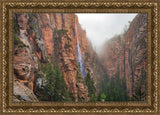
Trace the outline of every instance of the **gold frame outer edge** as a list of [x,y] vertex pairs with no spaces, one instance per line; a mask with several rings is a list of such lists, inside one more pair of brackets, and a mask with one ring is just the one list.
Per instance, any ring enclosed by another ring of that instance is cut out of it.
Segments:
[[[2,5],[2,111],[5,113],[25,113],[23,112],[32,113],[51,113],[101,113],[116,113],[148,113],[146,112],[153,113],[157,113],[158,111],[158,8],[157,3],[145,2],[147,3],[137,2],[114,2],[116,3],[108,2],[67,2],[34,2],[30,3],[26,2],[27,3],[19,2],[16,3],[12,2],[3,2]],[[150,42],[148,46],[148,53],[149,59],[152,63],[147,64],[148,68],[150,66],[149,73],[152,74],[152,78],[150,79],[151,83],[149,86],[150,91],[149,92],[153,94],[150,96],[151,100],[147,106],[145,103],[145,106],[142,102],[136,102],[135,106],[138,103],[138,107],[134,106],[134,103],[130,104],[130,102],[124,103],[118,103],[119,104],[124,107],[122,107],[118,106],[117,103],[113,102],[108,104],[108,106],[102,103],[98,104],[97,103],[93,105],[92,107],[93,103],[88,104],[78,103],[70,103],[65,107],[63,107],[67,104],[52,103],[50,104],[46,102],[45,107],[43,107],[44,103],[42,105],[40,101],[38,104],[41,106],[32,106],[37,103],[20,103],[13,104],[11,100],[8,101],[7,96],[10,100],[11,95],[8,93],[12,94],[9,86],[12,86],[12,81],[10,81],[11,77],[6,77],[11,74],[10,72],[12,68],[10,68],[12,63],[8,63],[13,60],[10,58],[12,53],[12,46],[10,40],[11,36],[9,31],[6,29],[11,29],[11,27],[7,22],[11,24],[12,18],[9,16],[13,13],[9,10],[14,8],[18,9],[23,8],[23,9],[31,7],[30,12],[35,12],[35,8],[40,8],[44,10],[45,9],[49,7],[50,8],[54,8],[56,13],[57,12],[62,8],[64,9],[60,11],[64,13],[67,10],[71,12],[78,12],[77,8],[78,9],[81,9],[88,12],[98,12],[102,11],[106,12],[105,10],[98,10],[102,8],[105,9],[109,9],[111,10],[107,12],[113,12],[111,9],[115,9],[118,11],[113,11],[116,12],[128,12],[130,8],[136,9],[150,9],[151,12],[148,13],[148,15],[151,15],[151,34],[149,30],[147,35],[151,36],[152,40],[150,40]],[[27,107],[27,104],[31,105]],[[98,106],[100,106],[101,105],[100,109]],[[55,105],[57,106],[53,106],[53,104]],[[125,106],[128,105],[129,103],[129,106]]]

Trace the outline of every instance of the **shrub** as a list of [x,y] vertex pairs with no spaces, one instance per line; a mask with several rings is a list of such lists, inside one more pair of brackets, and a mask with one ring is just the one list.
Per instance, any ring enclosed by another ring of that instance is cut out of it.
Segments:
[[60,33],[67,33],[68,31],[69,30],[59,29],[61,30],[55,29],[54,32],[59,34]]
[[69,44],[65,44],[64,48],[67,48],[72,46]]
[[34,24],[33,26],[31,23],[30,28],[31,30],[35,30]]
[[27,46],[26,46],[15,34],[14,37],[14,46],[17,47],[29,47]]

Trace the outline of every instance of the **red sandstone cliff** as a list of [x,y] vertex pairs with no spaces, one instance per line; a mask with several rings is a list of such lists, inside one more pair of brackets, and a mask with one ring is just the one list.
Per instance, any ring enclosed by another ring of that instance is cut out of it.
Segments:
[[[16,27],[15,38],[13,39],[20,38],[19,44],[15,45],[14,52],[14,76],[16,80],[17,80],[32,91],[36,81],[40,75],[46,76],[39,70],[38,66],[41,64],[45,64],[49,62],[53,62],[53,67],[57,62],[60,67],[64,77],[65,82],[67,86],[68,91],[72,92],[75,98],[75,101],[78,101],[78,96],[85,101],[89,101],[88,93],[88,89],[85,84],[77,79],[77,72],[78,68],[77,63],[77,42],[76,37],[75,20],[77,25],[77,39],[78,39],[82,57],[85,68],[91,70],[91,76],[94,80],[96,88],[96,93],[100,91],[97,86],[99,78],[103,80],[104,73],[107,71],[108,74],[111,78],[119,70],[119,77],[121,78],[125,77],[128,94],[130,97],[134,94],[137,81],[141,75],[143,70],[147,71],[146,70],[146,44],[147,40],[146,29],[146,15],[139,14],[135,18],[130,25],[129,29],[122,35],[118,35],[111,39],[105,44],[101,53],[101,63],[99,58],[93,49],[91,44],[88,40],[86,36],[86,32],[82,29],[78,21],[78,17],[74,14],[48,13],[26,14],[25,13],[21,14],[15,14],[15,22],[14,26]],[[145,86],[143,86],[143,90],[147,90]],[[15,81],[15,85],[18,83]]]
[[[147,51],[146,47],[147,43],[147,18],[146,14],[138,14],[131,23],[127,31],[122,35],[118,35],[107,41],[103,48],[103,50],[101,53],[101,57],[103,66],[105,67],[109,76],[111,77],[117,72],[119,72],[119,77],[122,79],[124,76],[126,79],[126,84],[129,97],[133,97],[132,96],[135,92],[135,87],[136,89],[137,82],[140,78],[142,74],[142,70],[146,72],[147,60]],[[143,91],[146,91],[146,87],[147,86],[143,85]],[[146,78],[143,79],[146,80]]]
[[[71,90],[74,95],[75,99],[75,101],[78,101],[78,95],[86,101],[88,101],[89,97],[88,96],[88,88],[82,83],[78,83],[76,79],[77,77],[77,44],[75,32],[75,21],[77,21],[77,37],[79,42],[82,55],[82,58],[85,59],[85,52],[87,51],[88,45],[88,40],[87,40],[85,31],[83,30],[82,29],[75,14],[45,13],[39,13],[35,14],[15,14],[15,23],[17,23],[18,32],[14,34],[28,47],[20,48],[15,48],[14,63],[15,63],[14,67],[15,73],[16,78],[21,82],[25,82],[29,85],[26,86],[33,91],[33,82],[39,70],[38,69],[38,64],[41,63],[45,64],[45,63],[53,61],[58,62],[60,66],[62,72],[68,89],[70,92]],[[27,71],[22,71],[24,70],[22,69],[26,67],[26,65],[28,66]],[[53,57],[51,58],[53,59],[49,58],[48,57]]]

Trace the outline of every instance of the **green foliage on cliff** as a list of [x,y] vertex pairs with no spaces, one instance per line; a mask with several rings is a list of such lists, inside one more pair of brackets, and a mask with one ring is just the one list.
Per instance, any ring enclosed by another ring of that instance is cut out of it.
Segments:
[[28,24],[31,24],[34,20],[35,17],[37,19],[38,18],[36,14],[34,13],[28,13],[26,16],[30,17],[28,19]]
[[35,30],[35,26],[31,24],[30,26],[29,26],[31,30]]
[[45,79],[44,83],[42,87],[37,87],[34,92],[35,92],[35,93],[41,102],[42,101],[73,101],[74,99],[74,98],[72,93],[67,91],[66,82],[65,84],[64,78],[61,72],[60,68],[58,64],[53,68],[51,63],[46,63],[48,64],[41,64],[40,68],[40,72],[41,71],[47,76],[43,79]]
[[20,39],[21,38],[18,38],[15,34],[14,37],[14,47],[29,47],[25,45]]
[[66,48],[64,49],[68,48],[72,46],[69,44],[65,44],[64,48]]
[[59,34],[60,33],[67,33],[68,31],[69,30],[61,29],[55,29],[54,32]]
[[77,72],[77,76],[76,81],[78,82],[82,82],[83,80],[83,78],[79,72]]
[[[28,22],[29,28],[32,32],[33,31],[36,29],[36,25],[35,24],[37,23],[35,19],[37,19],[38,18],[36,14],[32,13],[30,14],[29,12],[28,17],[29,17]],[[27,15],[26,14],[26,16],[27,16]]]
[[76,65],[77,67],[77,74],[76,81],[79,82],[83,82],[84,80],[81,74],[80,69],[80,64]]
[[18,26],[16,18],[16,15],[14,19],[13,17],[13,33],[16,34],[19,32]]

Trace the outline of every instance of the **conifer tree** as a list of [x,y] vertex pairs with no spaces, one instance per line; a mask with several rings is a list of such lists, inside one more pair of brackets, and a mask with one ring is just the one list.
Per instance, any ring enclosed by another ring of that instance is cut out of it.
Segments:
[[[146,98],[146,94],[145,91],[142,91],[142,87],[144,84],[145,88],[146,88],[146,73],[142,67],[141,72],[142,70],[141,75],[137,83],[137,86],[135,90],[135,94],[132,95],[132,100],[137,101],[141,101],[145,99]],[[146,90],[146,89],[145,89],[145,90]]]
[[[87,73],[86,77],[85,77],[85,82],[88,88],[89,97],[91,97],[92,96],[93,97],[93,95],[95,96],[95,91],[96,91],[96,89],[94,85],[94,81],[93,81],[93,78],[91,78],[91,76],[90,76],[90,70],[89,69],[87,69],[88,72]],[[92,94],[94,94],[92,95]]]
[[40,70],[46,75],[43,87],[40,87],[36,88],[36,93],[35,93],[39,99],[39,100],[44,101],[74,101],[74,97],[72,92],[68,92],[66,88],[66,83],[65,85],[64,77],[61,72],[60,68],[58,64],[56,64],[54,68],[53,68],[51,63],[49,63],[45,65],[42,64],[40,67]]
[[53,97],[54,101],[62,101],[64,98],[66,91],[67,91],[66,86],[63,75],[62,76],[61,71],[59,66],[58,63],[55,67],[55,83],[54,96]]

